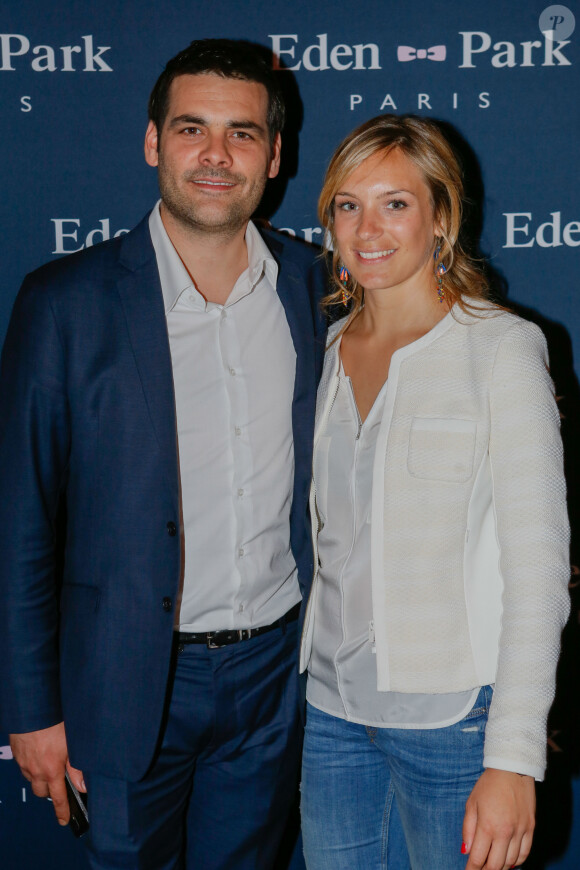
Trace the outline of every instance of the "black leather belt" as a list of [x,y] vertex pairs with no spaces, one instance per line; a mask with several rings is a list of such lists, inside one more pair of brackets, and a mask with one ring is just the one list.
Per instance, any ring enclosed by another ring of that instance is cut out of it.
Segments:
[[298,603],[282,617],[269,625],[255,628],[222,630],[210,632],[176,632],[176,641],[180,647],[189,644],[204,644],[210,649],[219,648],[264,634],[274,629],[285,625],[298,619],[300,608],[300,603]]

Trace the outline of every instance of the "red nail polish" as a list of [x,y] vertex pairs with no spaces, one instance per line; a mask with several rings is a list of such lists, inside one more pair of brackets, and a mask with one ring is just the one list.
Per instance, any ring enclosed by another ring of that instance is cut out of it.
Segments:
[[463,842],[462,841],[461,850],[461,854],[467,854],[467,847],[465,843]]

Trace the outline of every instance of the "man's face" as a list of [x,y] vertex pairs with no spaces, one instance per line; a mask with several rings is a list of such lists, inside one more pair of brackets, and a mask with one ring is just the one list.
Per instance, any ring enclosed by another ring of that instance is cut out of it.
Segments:
[[178,76],[170,86],[168,111],[160,135],[152,121],[148,126],[145,139],[145,157],[150,166],[158,166],[159,183],[163,204],[170,216],[184,228],[206,233],[229,236],[243,228],[259,204],[267,179],[277,176],[280,160],[280,133],[271,144],[267,124],[268,93],[261,83],[222,77],[212,74]]

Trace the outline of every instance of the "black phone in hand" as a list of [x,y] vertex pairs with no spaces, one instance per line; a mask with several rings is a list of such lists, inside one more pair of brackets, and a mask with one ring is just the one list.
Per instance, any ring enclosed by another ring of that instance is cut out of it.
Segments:
[[76,838],[83,836],[89,830],[89,820],[87,808],[87,795],[78,791],[72,782],[67,771],[65,773],[65,781],[70,811],[69,826]]

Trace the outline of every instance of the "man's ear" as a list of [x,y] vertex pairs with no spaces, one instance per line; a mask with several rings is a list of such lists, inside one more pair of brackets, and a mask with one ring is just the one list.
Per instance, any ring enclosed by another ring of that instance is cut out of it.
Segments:
[[272,145],[272,154],[268,174],[268,178],[273,178],[277,176],[279,171],[280,166],[281,144],[281,136],[280,132],[277,132]]
[[153,121],[149,121],[145,136],[144,150],[146,163],[155,168],[158,164],[158,134],[156,125]]

